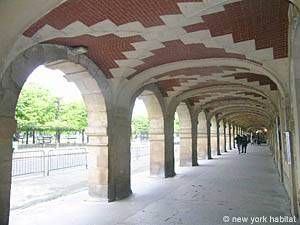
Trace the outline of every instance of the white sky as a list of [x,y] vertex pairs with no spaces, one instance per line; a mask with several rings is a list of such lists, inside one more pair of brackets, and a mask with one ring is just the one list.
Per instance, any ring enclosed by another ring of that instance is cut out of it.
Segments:
[[[76,86],[73,82],[69,82],[63,77],[64,73],[59,70],[53,70],[49,69],[42,65],[36,68],[29,77],[26,82],[25,85],[31,84],[35,84],[43,88],[47,89],[55,96],[62,98],[63,101],[71,102],[74,101],[83,101],[80,92]],[[137,99],[135,105],[133,112],[133,116],[140,115],[148,115],[144,104],[141,100]]]

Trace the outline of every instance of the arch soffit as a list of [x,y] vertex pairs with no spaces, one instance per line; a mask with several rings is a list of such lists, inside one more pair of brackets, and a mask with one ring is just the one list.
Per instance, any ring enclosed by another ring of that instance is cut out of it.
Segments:
[[[7,68],[4,72],[1,78],[0,101],[2,106],[0,112],[1,115],[14,116],[18,97],[23,86],[27,79],[34,69],[41,65],[49,64],[48,67],[55,68],[55,64],[60,65],[58,64],[69,62],[69,66],[74,66],[74,71],[77,70],[78,74],[73,74],[66,68],[58,68],[67,72],[66,78],[78,83],[81,80],[87,80],[85,78],[89,79],[89,83],[91,86],[91,78],[96,82],[91,89],[90,92],[99,92],[104,99],[106,109],[110,109],[111,87],[109,83],[102,72],[89,58],[84,55],[74,55],[67,47],[49,44],[38,44],[28,49],[16,57]],[[87,93],[88,90],[79,85],[78,87],[82,93],[82,94]]]
[[175,70],[189,68],[197,67],[218,66],[225,66],[242,67],[247,68],[253,73],[260,74],[266,76],[272,80],[277,86],[280,92],[281,96],[285,96],[286,91],[285,91],[281,82],[278,78],[280,76],[276,72],[265,66],[263,66],[248,60],[232,59],[213,58],[211,59],[187,60],[174,62],[153,67],[142,72],[138,74],[133,78],[123,84],[128,88],[135,91],[148,82],[153,78],[160,75],[164,73],[168,73]]

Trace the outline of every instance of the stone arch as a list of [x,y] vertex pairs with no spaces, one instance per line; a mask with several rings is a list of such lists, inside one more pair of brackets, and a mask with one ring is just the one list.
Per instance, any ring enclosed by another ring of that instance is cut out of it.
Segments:
[[217,125],[218,127],[217,123],[217,120],[215,116],[214,115],[211,119],[211,150],[212,156],[217,155]]
[[281,96],[286,96],[286,92],[282,83],[279,79],[280,76],[274,71],[265,65],[261,65],[247,60],[243,60],[218,58],[211,59],[186,60],[184,60],[161,65],[148,69],[138,74],[132,79],[130,79],[130,82],[126,82],[121,84],[123,89],[125,87],[131,90],[138,90],[140,86],[151,83],[156,82],[155,77],[165,73],[180,69],[200,67],[211,66],[222,66],[243,67],[249,69],[252,73],[257,74],[263,75],[271,79],[277,86]]
[[0,207],[8,209],[1,218],[8,218],[9,210],[9,203],[11,179],[11,159],[12,153],[11,138],[15,130],[16,122],[14,122],[15,111],[19,95],[24,84],[33,70],[40,65],[47,65],[52,68],[57,68],[66,73],[66,78],[70,81],[74,81],[81,92],[88,111],[88,126],[89,144],[88,148],[89,152],[89,192],[92,196],[96,196],[108,198],[109,175],[109,158],[107,128],[108,124],[107,120],[108,100],[110,93],[110,87],[103,74],[97,66],[84,55],[75,55],[66,47],[44,44],[39,44],[28,49],[14,59],[1,76],[0,91],[0,111],[1,125],[8,123],[4,121],[10,121],[12,129],[1,129],[1,135],[6,137],[5,141],[0,138],[1,142],[0,158],[10,159],[5,162],[0,161],[1,169],[1,177],[6,177],[5,183],[1,178],[0,180],[4,187],[1,191],[5,192],[6,199],[0,200]]
[[223,120],[220,120],[219,123],[220,129],[219,127],[220,135],[219,133],[220,143],[220,151],[221,153],[225,151],[224,144],[224,124]]
[[225,135],[226,133],[225,137],[226,135],[226,148],[227,150],[231,150],[230,138],[231,128],[231,124],[228,122],[225,123],[226,129]]
[[192,164],[192,128],[191,117],[189,109],[186,104],[186,103],[181,102],[177,107],[177,111],[176,109],[179,118],[180,130],[179,132],[180,136],[180,166],[191,166]]
[[150,123],[149,133],[150,151],[150,174],[157,176],[164,176],[165,172],[165,145],[164,122],[164,112],[160,101],[158,96],[154,92],[149,90],[146,90],[141,93],[140,97],[143,101],[145,105]]
[[206,113],[203,111],[201,111],[198,116],[198,136],[197,141],[198,145],[197,150],[199,160],[200,159],[207,159],[207,122]]

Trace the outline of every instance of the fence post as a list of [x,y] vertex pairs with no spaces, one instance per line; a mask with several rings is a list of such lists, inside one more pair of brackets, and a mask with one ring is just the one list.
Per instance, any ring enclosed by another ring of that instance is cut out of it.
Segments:
[[47,156],[47,165],[46,170],[47,172],[47,176],[49,176],[50,168],[50,160],[51,162],[50,158],[50,154],[51,150],[49,150]]
[[44,171],[43,176],[46,176],[46,155],[45,150],[42,150],[43,162],[43,169]]

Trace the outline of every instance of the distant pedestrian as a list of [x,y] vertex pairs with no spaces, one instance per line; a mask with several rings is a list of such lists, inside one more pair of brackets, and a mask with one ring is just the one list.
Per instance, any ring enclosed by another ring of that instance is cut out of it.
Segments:
[[242,153],[246,153],[248,143],[248,139],[246,135],[244,135],[240,138],[242,139],[241,143],[242,147]]
[[236,145],[237,143],[238,152],[240,155],[241,150],[242,138],[239,134],[235,137]]

